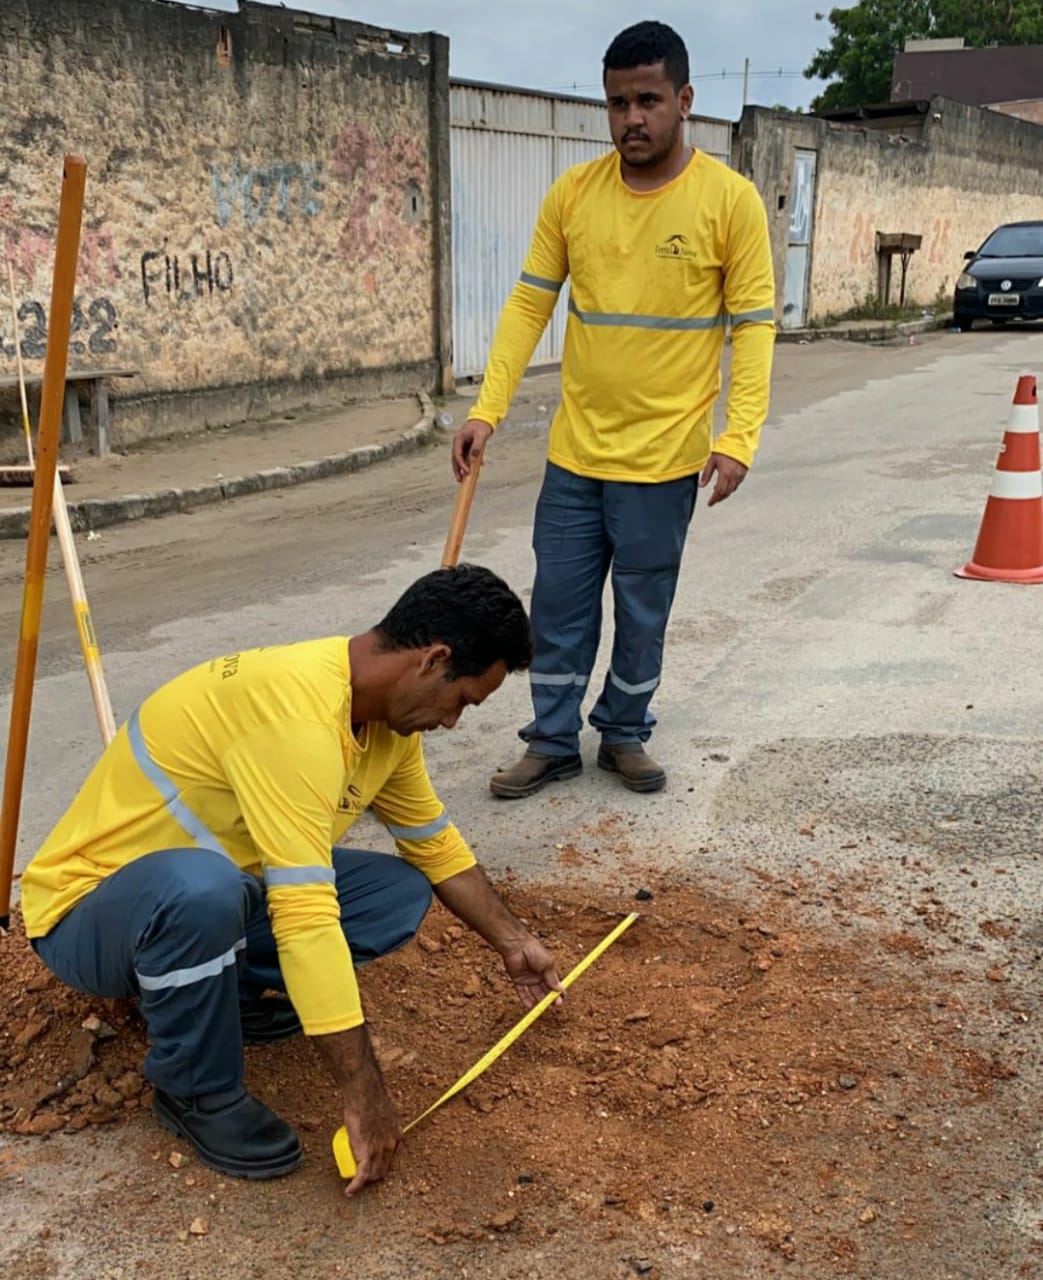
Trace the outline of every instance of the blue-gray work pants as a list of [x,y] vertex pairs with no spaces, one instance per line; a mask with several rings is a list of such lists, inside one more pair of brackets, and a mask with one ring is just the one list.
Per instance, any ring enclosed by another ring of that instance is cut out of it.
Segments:
[[[260,880],[239,870],[229,858],[206,848],[179,848],[146,854],[109,875],[34,945],[43,962],[69,987],[107,998],[139,998],[151,1042],[144,1073],[155,1086],[177,1097],[188,1097],[233,1089],[243,1081],[243,1048],[238,999],[258,997],[266,988],[285,989]],[[403,860],[386,854],[336,848],[332,853],[343,928],[357,967],[398,948],[414,936],[431,902],[431,888],[425,876]]]
[[589,480],[548,462],[535,516],[533,542],[537,565],[531,608],[535,652],[529,676],[535,717],[519,734],[540,755],[565,756],[578,753],[582,702],[593,669],[601,633],[603,587],[611,569],[615,623],[615,635],[609,673],[589,720],[606,745],[647,742],[656,721],[648,708],[661,678],[665,632],[674,597],[687,533],[696,502],[699,474],[672,481],[651,484]]

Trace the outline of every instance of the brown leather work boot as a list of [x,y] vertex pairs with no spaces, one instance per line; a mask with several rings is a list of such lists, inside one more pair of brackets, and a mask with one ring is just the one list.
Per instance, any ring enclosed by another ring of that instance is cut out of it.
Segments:
[[537,792],[550,781],[563,780],[579,775],[582,769],[582,762],[579,755],[553,756],[539,754],[530,747],[516,765],[499,771],[490,778],[490,789],[497,797],[511,799],[524,798]]
[[597,765],[601,769],[618,774],[624,786],[632,791],[644,793],[659,791],[665,786],[667,778],[664,768],[648,755],[640,742],[609,745],[602,744],[597,755]]

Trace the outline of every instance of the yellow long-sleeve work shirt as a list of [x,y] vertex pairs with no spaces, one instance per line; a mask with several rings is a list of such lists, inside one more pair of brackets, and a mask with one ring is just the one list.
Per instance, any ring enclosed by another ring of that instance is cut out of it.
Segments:
[[[567,278],[570,282],[569,311],[562,365],[562,400],[551,425],[548,459],[573,473],[596,479],[662,482],[701,471],[712,449],[750,466],[767,412],[774,341],[774,280],[765,208],[753,184],[726,166],[696,151],[684,171],[664,187],[648,192],[634,192],[623,180],[615,151],[570,169],[554,183],[544,201],[524,270],[502,313],[473,416],[495,427],[503,419]],[[727,324],[731,324],[733,349],[726,429],[712,441],[712,408],[721,388],[720,365]]]
[[475,864],[474,857],[436,797],[427,774],[419,734],[401,738],[384,723],[367,723],[356,737],[352,727],[348,638],[336,637],[292,645],[251,650],[215,659],[179,676],[148,697],[103,753],[73,802],[22,875],[22,907],[28,937],[43,936],[100,881],[134,859],[162,849],[204,846],[228,857],[245,872],[262,877],[285,986],[308,1034],[326,1034],[356,1026],[364,1021],[352,962],[342,929],[332,864],[332,848],[367,807],[384,822],[402,855],[436,884]]

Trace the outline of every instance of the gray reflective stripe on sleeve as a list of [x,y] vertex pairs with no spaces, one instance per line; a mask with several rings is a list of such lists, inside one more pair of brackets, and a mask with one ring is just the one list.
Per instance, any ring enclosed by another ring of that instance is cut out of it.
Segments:
[[726,321],[724,313],[709,317],[678,317],[617,313],[587,312],[581,311],[570,296],[568,306],[569,311],[582,323],[589,326],[632,327],[655,330],[708,330],[724,326]]
[[772,307],[743,313],[732,314],[730,318],[733,327],[748,323],[754,323],[773,322],[775,317]]
[[241,938],[228,951],[213,959],[198,965],[169,971],[159,975],[146,975],[136,971],[136,975],[141,991],[151,991],[184,987],[205,979],[219,976],[228,967],[235,964],[237,954],[246,948],[246,938]]
[[321,865],[267,868],[263,872],[264,883],[268,887],[322,883],[336,883],[336,876],[333,868]]
[[199,846],[230,856],[220,841],[180,798],[177,786],[169,776],[150,756],[140,726],[139,710],[135,710],[128,721],[128,737],[135,760],[141,770],[162,796],[167,810],[184,831],[194,839]]
[[520,273],[520,281],[525,284],[556,293],[560,291],[564,282],[552,280],[552,279],[540,277],[524,271]]
[[627,694],[634,696],[654,691],[660,683],[660,676],[641,683],[632,685],[625,682],[618,677],[615,672],[610,669],[609,674],[609,679],[618,689]]
[[393,838],[400,840],[422,841],[431,838],[445,830],[451,825],[450,819],[447,813],[443,812],[439,817],[422,826],[416,827],[402,826],[385,823],[386,829]]
[[551,686],[561,686],[574,685],[584,688],[589,680],[589,675],[585,675],[574,673],[557,674],[534,672],[530,670],[529,674],[530,684],[535,684]]

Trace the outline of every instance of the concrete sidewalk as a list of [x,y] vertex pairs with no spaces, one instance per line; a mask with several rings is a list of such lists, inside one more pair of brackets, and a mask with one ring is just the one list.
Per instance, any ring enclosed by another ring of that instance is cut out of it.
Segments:
[[823,326],[789,329],[779,328],[776,337],[778,343],[805,343],[824,340],[869,343],[882,343],[898,341],[936,330],[948,329],[952,326],[953,318],[951,312],[925,312],[921,317],[905,321],[891,320],[851,320]]
[[[224,500],[360,470],[377,462],[412,451],[432,441],[437,430],[435,405],[425,394],[297,415],[156,442],[103,459],[62,449],[61,462],[72,467],[73,481],[64,488],[73,530],[88,531],[135,519],[188,511]],[[26,537],[33,494],[30,488],[0,486],[0,538]]]

